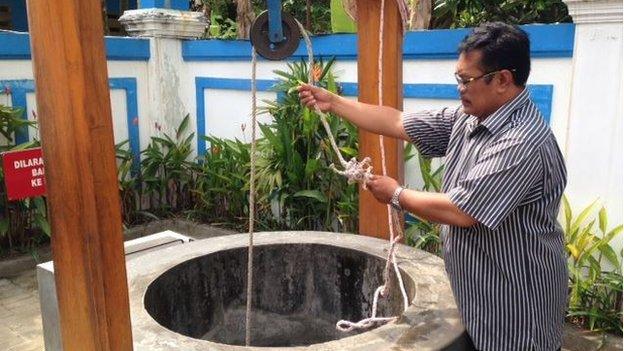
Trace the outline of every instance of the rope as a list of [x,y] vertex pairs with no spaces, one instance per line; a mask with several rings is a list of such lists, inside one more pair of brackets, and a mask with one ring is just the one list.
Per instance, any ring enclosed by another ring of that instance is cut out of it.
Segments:
[[[379,297],[387,297],[390,289],[390,274],[392,266],[399,282],[404,304],[404,311],[408,308],[409,302],[403,281],[396,260],[396,244],[404,237],[400,225],[399,212],[387,205],[388,221],[390,232],[390,246],[384,272],[384,284],[377,288],[374,295],[371,317],[355,322],[343,320],[336,322],[336,329],[346,332],[361,329],[367,329],[379,324],[395,321],[398,317],[376,317]],[[251,340],[251,328],[253,277],[253,237],[255,213],[255,171],[256,155],[257,93],[256,82],[257,60],[255,48],[252,47],[252,75],[251,79],[252,101],[252,117],[250,165],[249,225],[248,263],[247,268],[247,282],[246,325],[245,342],[246,346],[250,346]],[[372,176],[371,157],[366,157],[360,162],[354,157],[347,161],[343,158],[334,138],[325,113],[315,105],[314,109],[319,116],[330,141],[332,148],[344,170],[339,170],[331,163],[330,168],[337,173],[346,177],[349,183],[359,182],[366,189],[366,183]],[[385,0],[381,0],[378,66],[378,83],[379,105],[383,105],[383,33]],[[309,77],[308,82],[314,85],[313,70],[314,62],[311,42],[306,31],[300,22],[296,22],[305,41],[308,57]],[[387,176],[384,141],[383,136],[379,136],[383,176]],[[400,233],[395,237],[395,231]]]
[[[403,237],[398,211],[388,205],[387,209],[391,243],[384,271],[384,284],[376,289],[374,296],[371,317],[355,322],[341,320],[335,325],[338,330],[346,332],[358,329],[366,329],[378,324],[394,321],[397,317],[376,317],[379,296],[387,298],[390,288],[390,274],[393,269],[399,282],[404,304],[404,311],[409,307],[409,301],[396,259],[396,245]],[[315,112],[319,115],[330,140],[332,147],[345,171],[338,171],[333,164],[329,167],[338,173],[347,177],[349,183],[362,182],[363,188],[372,175],[371,159],[367,156],[359,163],[356,158],[352,158],[349,162],[345,162],[336,144],[324,113],[315,105]],[[382,87],[383,71],[383,39],[384,9],[385,1],[381,0],[379,45],[378,62],[378,83],[379,105],[383,105],[383,91]],[[307,33],[301,24],[297,22],[305,42],[308,56],[309,76],[309,83],[314,84],[312,69],[314,63],[311,42]],[[382,135],[379,136],[383,176],[387,176],[384,140]],[[395,237],[394,232],[400,233]]]
[[245,321],[246,325],[245,342],[246,346],[250,346],[251,340],[251,325],[252,303],[253,277],[253,238],[255,214],[255,174],[256,152],[257,97],[256,78],[257,59],[255,48],[252,46],[252,75],[251,79],[252,101],[252,113],[251,140],[250,163],[250,183],[249,206],[249,238],[248,251],[247,274],[246,315]]
[[[323,112],[315,104],[314,108],[316,113],[318,114],[330,141],[330,143],[343,169],[344,170],[338,170],[334,164],[330,164],[330,169],[347,178],[350,185],[357,182],[361,183],[364,188],[366,188],[366,183],[372,176],[372,169],[370,157],[366,157],[361,161],[359,161],[354,157],[347,161],[343,158],[334,138],[330,127],[327,121],[327,115]],[[308,57],[309,77],[308,81],[312,86],[314,83],[313,70],[314,63],[313,58],[312,45],[309,37],[304,27],[297,20],[296,22],[305,40]]]

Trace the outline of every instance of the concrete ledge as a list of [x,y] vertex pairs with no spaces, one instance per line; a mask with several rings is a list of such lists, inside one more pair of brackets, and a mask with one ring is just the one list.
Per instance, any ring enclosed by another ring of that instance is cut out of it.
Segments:
[[[41,312],[45,349],[48,351],[63,351],[60,327],[60,321],[57,298],[53,260],[37,265],[37,282]],[[188,243],[194,239],[169,230],[124,242],[126,262],[149,253],[150,252],[161,250],[165,248]]]
[[[437,350],[441,349],[464,350],[463,330],[441,258],[400,244],[397,255],[399,268],[414,290],[412,303],[397,323],[387,324],[371,331],[337,340],[304,346],[282,347],[281,350],[327,351],[332,350]],[[265,350],[261,347],[246,347],[229,345],[193,338],[179,334],[161,325],[147,312],[144,303],[148,286],[165,272],[185,262],[220,252],[247,247],[248,239],[246,234],[225,237],[223,236],[162,250],[128,261],[128,275],[134,349],[155,351],[198,350],[230,351],[235,350]],[[254,244],[258,247],[274,245],[323,245],[357,251],[385,260],[387,253],[388,242],[374,238],[349,234],[302,231],[298,232],[267,232],[254,234]]]
[[49,245],[35,249],[36,254],[29,254],[29,253],[0,260],[0,278],[11,278],[19,275],[25,271],[33,269],[39,263],[51,260],[52,254]]
[[[180,219],[169,219],[167,220],[159,220],[142,225],[130,228],[124,231],[124,240],[126,241],[169,230],[186,235],[198,240],[224,235],[229,235],[237,233],[235,231],[219,228],[204,224],[199,224],[191,221]],[[22,273],[29,270],[34,269],[37,264],[52,260],[51,248],[47,245],[36,250],[36,255],[30,254],[25,254],[0,260],[0,278],[9,278],[17,276]]]
[[202,36],[208,24],[204,14],[200,12],[183,11],[170,9],[151,8],[149,9],[142,9],[125,11],[123,15],[119,18],[119,22],[123,24],[127,32],[132,36],[147,37],[176,38],[174,39],[194,39]]

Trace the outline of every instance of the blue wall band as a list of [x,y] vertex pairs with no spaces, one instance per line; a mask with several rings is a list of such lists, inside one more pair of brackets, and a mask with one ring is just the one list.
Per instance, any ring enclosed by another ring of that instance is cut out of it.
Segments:
[[[130,150],[133,152],[133,171],[138,170],[140,153],[140,146],[138,114],[137,82],[136,78],[109,78],[109,86],[111,90],[120,89],[124,90],[126,95],[126,100],[127,118],[126,118]],[[35,92],[34,80],[0,80],[0,93],[5,92],[10,93],[11,97],[12,106],[17,107],[21,107],[25,109],[22,119],[28,119],[27,102],[27,94]],[[16,144],[26,143],[30,140],[27,128],[23,128],[16,133],[15,138]]]
[[[196,114],[197,136],[197,151],[200,156],[204,155],[206,151],[206,141],[201,137],[206,135],[205,97],[204,93],[204,89],[251,91],[251,80],[247,79],[236,79],[201,77],[196,77],[196,99],[197,109]],[[452,100],[459,100],[459,96],[456,84],[403,84],[403,98],[408,99],[429,99]],[[528,86],[531,98],[542,113],[546,122],[550,121],[552,106],[553,85],[536,84]],[[357,83],[340,83],[341,93],[345,96],[358,96],[358,91]],[[277,81],[273,80],[257,80],[257,91],[271,91]]]
[[[403,47],[403,59],[454,59],[458,57],[457,50],[459,44],[471,29],[448,29],[444,30],[410,31],[405,35]],[[535,58],[552,57],[572,57],[574,45],[575,24],[560,24],[541,25],[537,24],[520,26],[529,34],[531,42],[531,56]],[[226,60],[251,61],[251,46],[249,41],[215,40],[191,40],[182,42],[182,54],[185,61],[219,61]],[[339,60],[357,60],[357,34],[333,34],[327,35],[315,36],[311,38],[315,57],[335,57]],[[307,55],[305,45],[302,40],[298,48],[289,60],[307,59]]]
[[140,0],[139,3],[140,8],[164,8],[180,10],[189,10],[189,0]]
[[[108,60],[127,61],[149,61],[150,57],[150,44],[149,39],[139,38],[105,37],[105,43],[107,56]],[[0,60],[16,59],[31,60],[30,37],[29,33],[4,32],[0,32]]]

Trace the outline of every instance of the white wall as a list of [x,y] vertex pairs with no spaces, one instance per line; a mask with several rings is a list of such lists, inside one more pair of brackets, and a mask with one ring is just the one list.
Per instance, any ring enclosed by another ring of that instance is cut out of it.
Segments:
[[[585,24],[576,26],[576,39],[573,58],[533,58],[529,84],[553,85],[553,97],[550,124],[566,158],[569,174],[569,183],[566,192],[576,210],[597,199],[608,208],[612,223],[623,223],[622,209],[622,26],[621,22],[609,24]],[[197,107],[195,77],[250,79],[252,64],[248,61],[183,61],[181,50],[181,42],[173,39],[151,39],[151,57],[150,61],[109,61],[109,77],[135,77],[137,81],[137,94],[141,150],[146,147],[150,137],[165,132],[171,133],[185,115],[191,114],[191,130],[196,130]],[[201,93],[205,101],[205,126],[207,135],[248,140],[250,128],[243,133],[241,124],[249,125],[251,98],[248,91],[220,89],[207,89]],[[404,60],[403,83],[433,83],[454,84],[455,60],[443,59]],[[116,141],[128,138],[125,96],[122,91],[112,91],[111,96]],[[32,79],[31,62],[26,60],[0,60],[0,79]],[[405,98],[404,110],[431,109],[458,105],[460,101]],[[357,82],[357,67],[355,61],[337,61],[334,68],[340,82]],[[286,63],[259,60],[257,79],[277,79],[273,69],[287,70]],[[406,165],[406,183],[418,188],[421,184],[415,160]],[[274,99],[276,95],[272,92],[259,92],[258,99]],[[34,97],[29,95],[27,110],[35,109]],[[159,132],[153,125],[159,122],[163,127]],[[0,94],[0,104],[9,100]],[[261,121],[267,121],[268,116],[261,116]]]
[[[140,123],[144,124],[148,121],[140,117],[145,115],[145,109],[148,105],[147,62],[121,61],[109,61],[108,66],[109,78],[137,78],[137,103]],[[116,89],[111,91],[111,105],[113,121],[113,125],[115,141],[119,142],[128,138],[126,97],[125,91]],[[0,63],[0,81],[5,80],[33,80],[33,73],[32,62],[29,60],[2,60]],[[26,99],[27,102],[26,111],[29,121],[34,119],[33,111],[36,111],[36,97],[35,93],[28,93]],[[12,96],[0,93],[0,103],[8,106],[12,106],[11,97]],[[141,137],[141,148],[145,147],[150,136],[145,133]],[[33,128],[29,128],[29,138],[38,137],[38,131]],[[147,130],[146,125],[140,125],[140,130]]]
[[570,100],[569,118],[565,150],[569,174],[569,183],[567,193],[572,203],[578,208],[596,200],[607,208],[611,225],[622,223],[623,215],[622,197],[623,193],[623,160],[622,69],[623,52],[622,41],[622,22],[606,24],[583,24],[577,26],[574,56],[574,73],[572,77],[572,88]]

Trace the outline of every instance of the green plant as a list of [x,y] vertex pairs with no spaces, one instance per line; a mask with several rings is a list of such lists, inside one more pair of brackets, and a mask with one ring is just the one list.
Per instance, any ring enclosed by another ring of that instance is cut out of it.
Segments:
[[567,7],[561,0],[506,0],[502,1],[486,0],[436,0],[434,6],[430,28],[453,28],[474,27],[484,22],[493,21],[500,21],[512,24],[545,23],[572,22],[571,18],[568,14]]
[[[441,256],[440,225],[411,215],[406,219],[406,226],[405,235],[407,244],[434,254]],[[405,162],[417,156],[419,164],[421,177],[424,183],[421,191],[428,191],[437,192],[441,191],[442,178],[444,167],[440,166],[434,169],[432,167],[432,159],[424,157],[416,151],[413,145],[408,143],[405,148]]]
[[198,174],[193,192],[195,200],[195,207],[188,213],[192,218],[242,230],[247,223],[245,218],[248,214],[248,207],[250,144],[235,140],[229,140],[210,136],[204,138],[208,141],[210,148],[196,168]]
[[151,137],[151,141],[147,148],[142,152],[141,171],[140,177],[141,185],[141,196],[146,197],[151,211],[158,216],[170,216],[173,212],[177,213],[192,207],[191,190],[194,186],[194,162],[191,161],[192,143],[195,133],[186,134],[190,119],[187,114],[175,131],[175,139],[165,133],[162,137]]
[[[44,197],[39,197],[10,202],[7,198],[3,170],[0,166],[0,254],[9,254],[15,251],[21,252],[32,251],[38,246],[49,239],[51,231],[47,216],[47,205]],[[16,145],[13,138],[16,132],[26,127],[36,127],[36,122],[23,119],[24,109],[16,108],[0,105],[0,134],[6,139],[0,146],[0,151],[21,150],[40,146],[37,140]]]
[[[259,152],[258,169],[258,190],[265,206],[273,206],[273,211],[278,219],[276,225],[280,228],[343,231],[355,231],[357,223],[357,189],[355,185],[348,185],[343,177],[330,170],[329,165],[338,161],[330,146],[326,132],[316,114],[301,105],[295,88],[302,82],[308,81],[309,68],[306,62],[302,61],[288,64],[288,71],[274,71],[280,78],[274,89],[282,95],[277,101],[267,101],[262,111],[271,114],[274,122],[260,126],[263,136],[258,145]],[[341,151],[348,157],[357,155],[357,133],[354,126],[336,117],[330,116],[328,121],[332,133]],[[335,93],[338,89],[331,67],[335,63],[333,59],[326,63],[321,60],[315,64],[314,71],[318,84]]]
[[129,141],[126,140],[115,145],[117,164],[122,217],[123,225],[127,227],[145,222],[151,220],[156,220],[159,218],[148,211],[142,210],[141,205],[141,197],[140,193],[141,185],[137,165],[134,164],[134,155],[129,148]]
[[[595,208],[595,202],[584,208],[577,216],[573,215],[568,199],[563,197],[563,206],[564,228],[567,252],[569,256],[568,265],[570,284],[570,297],[568,315],[569,320],[581,326],[594,330],[622,333],[622,269],[622,252],[618,255],[609,244],[622,232],[622,224],[609,230],[606,211],[604,207],[599,210],[597,218],[590,218]],[[611,270],[604,270],[608,266],[612,266]]]
[[[311,33],[318,34],[328,33],[331,32],[331,17],[330,0],[316,0],[312,1],[300,0],[286,0],[282,1],[284,11],[285,11],[291,14],[302,23]],[[309,10],[310,23],[310,27],[307,28],[307,22],[308,12]]]
[[24,114],[24,108],[16,108],[5,106],[0,104],[0,133],[7,141],[0,146],[0,151],[6,151],[10,150],[16,146],[14,143],[14,136],[17,131],[22,130],[28,127],[36,127],[36,122],[21,118]]

